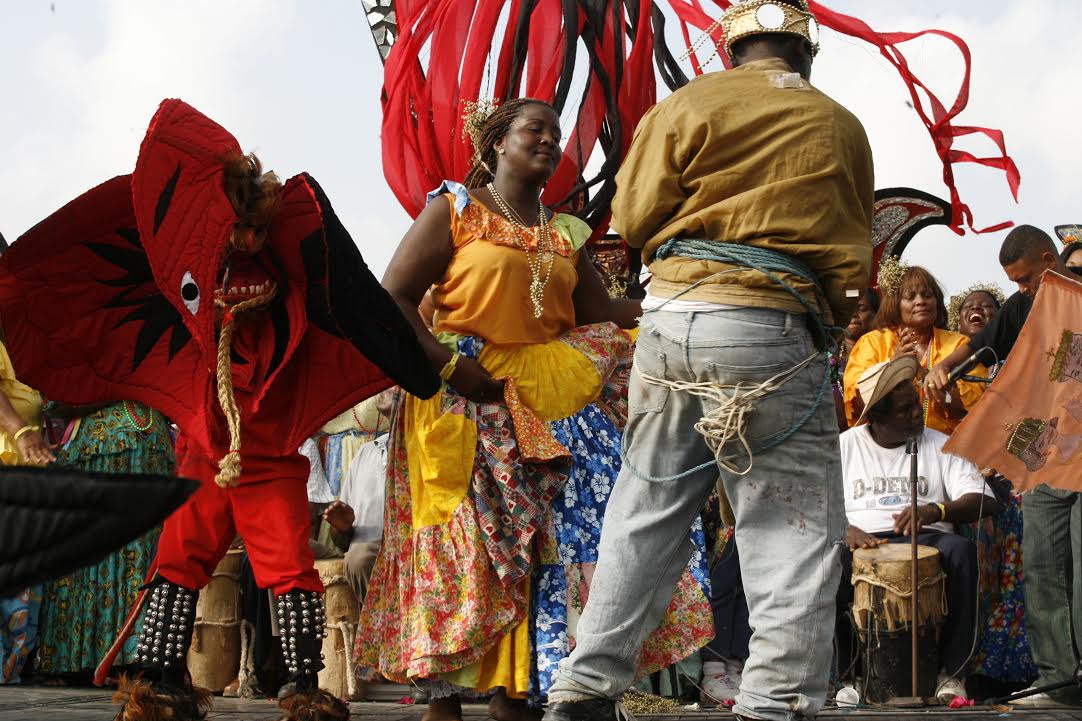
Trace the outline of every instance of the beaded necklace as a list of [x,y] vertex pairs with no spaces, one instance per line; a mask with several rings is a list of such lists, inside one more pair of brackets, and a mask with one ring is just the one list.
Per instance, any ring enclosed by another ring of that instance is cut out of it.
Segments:
[[[935,329],[933,328],[931,337],[926,350],[925,356],[922,360],[922,364],[926,371],[930,371],[932,364],[932,359],[935,354],[934,350],[936,339]],[[930,398],[921,384],[919,388],[923,403],[923,415],[924,425],[927,429],[930,410]]]
[[370,429],[362,422],[356,411],[356,406],[350,409],[354,419],[361,433],[369,435],[373,435],[379,431],[380,421],[377,417],[377,419],[375,427]]
[[144,433],[150,430],[153,424],[153,410],[149,409],[148,416],[144,419],[139,417],[134,408],[129,401],[125,400],[122,404],[123,411],[127,420],[136,430]]
[[[523,231],[533,237],[535,231],[527,225],[520,216],[502,197],[495,188],[494,184],[490,182],[486,186],[500,211],[516,229],[515,242],[525,253],[531,274],[529,293],[534,309],[533,315],[536,319],[542,317],[544,291],[549,281],[554,263],[554,246],[546,210],[538,197],[537,252],[531,257],[528,246],[520,238],[518,233]],[[547,260],[547,265],[542,279],[542,269]]]

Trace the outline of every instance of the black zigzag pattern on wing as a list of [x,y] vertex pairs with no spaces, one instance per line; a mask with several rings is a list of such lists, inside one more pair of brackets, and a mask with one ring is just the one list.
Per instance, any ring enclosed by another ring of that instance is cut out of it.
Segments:
[[115,233],[126,245],[97,242],[86,243],[86,247],[103,260],[119,269],[123,273],[115,278],[97,279],[100,284],[119,289],[118,293],[106,304],[106,308],[133,308],[113,326],[119,327],[127,323],[142,323],[137,334],[133,355],[132,370],[136,370],[166,333],[171,332],[169,343],[169,360],[173,359],[191,339],[191,333],[183,323],[181,314],[166,298],[157,287],[148,258],[140,242],[137,228],[120,228]]

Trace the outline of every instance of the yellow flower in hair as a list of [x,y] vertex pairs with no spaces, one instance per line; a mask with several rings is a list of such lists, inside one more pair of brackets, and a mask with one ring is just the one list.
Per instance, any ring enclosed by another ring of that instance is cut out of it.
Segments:
[[880,262],[876,285],[883,294],[898,294],[906,274],[911,269],[909,265],[901,261],[898,257],[892,255],[883,257]]
[[466,101],[464,105],[465,111],[462,116],[463,122],[463,139],[469,138],[474,151],[473,163],[479,162],[482,154],[481,143],[485,125],[489,118],[500,104],[499,99],[483,99],[476,101]]
[[976,292],[983,292],[993,297],[1001,308],[1007,298],[997,283],[977,283],[950,297],[948,308],[948,328],[953,331],[958,332],[960,328],[961,312],[962,305],[967,297]]

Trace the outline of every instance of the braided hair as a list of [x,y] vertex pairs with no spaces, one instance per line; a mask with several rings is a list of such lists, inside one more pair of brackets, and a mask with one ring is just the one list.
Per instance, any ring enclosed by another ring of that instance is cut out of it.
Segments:
[[557,112],[548,102],[532,98],[516,98],[499,105],[482,124],[477,134],[472,138],[475,150],[475,160],[465,179],[466,188],[481,187],[492,181],[498,161],[498,155],[494,147],[508,132],[512,123],[522,109],[530,105],[541,105]]

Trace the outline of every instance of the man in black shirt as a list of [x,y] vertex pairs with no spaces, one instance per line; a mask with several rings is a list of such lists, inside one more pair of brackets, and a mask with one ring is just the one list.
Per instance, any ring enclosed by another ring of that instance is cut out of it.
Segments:
[[1010,296],[1001,309],[987,326],[932,369],[925,380],[927,391],[942,404],[949,372],[969,357],[975,350],[987,347],[992,348],[1001,362],[1008,356],[1028,316],[1044,273],[1049,270],[1073,279],[1076,278],[1063,263],[1051,238],[1035,226],[1023,225],[1015,228],[1007,235],[1001,247],[999,261],[1009,279],[1018,285],[1018,291]]
[[[1072,518],[1082,518],[1082,498],[1080,494],[1042,485],[1023,496],[1023,554],[1025,573],[1025,617],[1030,645],[1040,674],[1038,686],[1072,679],[1080,656],[1071,637],[1082,638],[1082,603],[1075,595],[1072,580],[1082,575],[1082,548],[1077,529],[1072,533]],[[1002,244],[999,260],[1008,278],[1019,287],[988,325],[930,371],[925,381],[928,393],[942,404],[949,372],[978,349],[991,347],[999,360],[1005,360],[1011,351],[1029,315],[1035,295],[1046,272],[1054,272],[1078,280],[1064,264],[1051,238],[1038,228],[1023,225],[1012,230]],[[1076,688],[1054,693],[1052,700],[1044,694],[1024,699],[1022,703],[1055,701],[1077,705],[1081,699]]]

